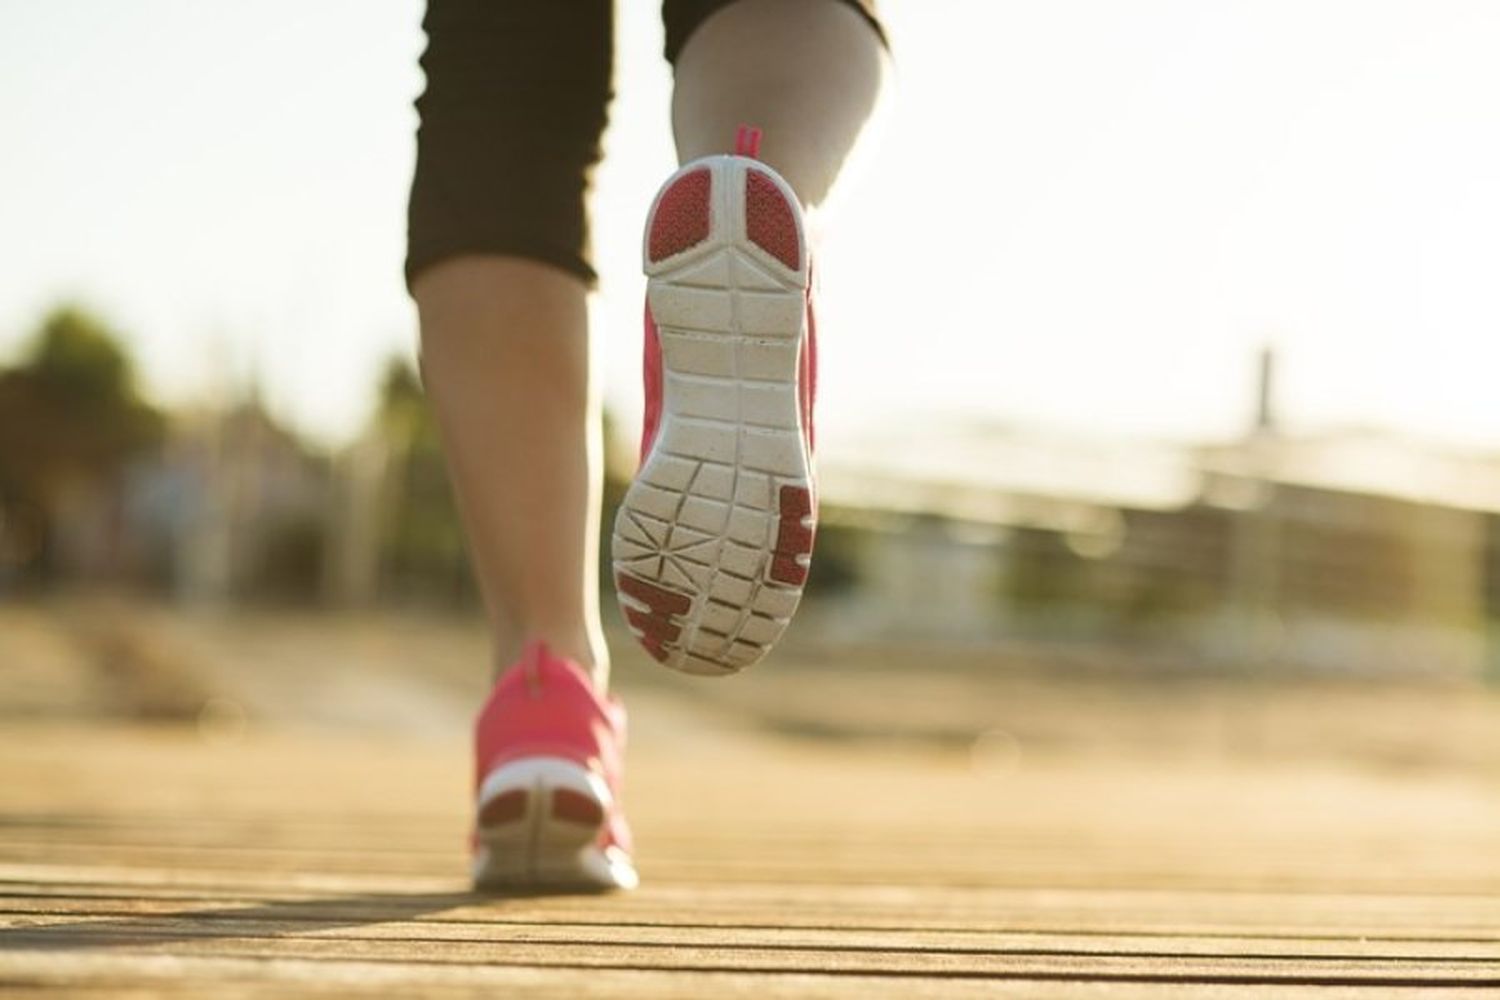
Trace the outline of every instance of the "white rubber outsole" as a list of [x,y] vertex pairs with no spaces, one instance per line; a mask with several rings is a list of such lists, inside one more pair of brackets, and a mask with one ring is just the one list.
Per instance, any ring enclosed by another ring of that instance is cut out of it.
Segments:
[[[617,514],[612,541],[613,568],[623,612],[637,637],[665,665],[692,674],[731,674],[760,660],[786,629],[804,590],[814,524],[813,475],[799,399],[799,362],[807,342],[808,247],[798,201],[789,186],[762,162],[736,156],[717,156],[687,164],[662,187],[648,217],[644,268],[648,278],[648,301],[661,344],[663,404],[657,437]],[[707,236],[683,251],[652,261],[651,239],[664,198],[679,180],[706,169],[710,177]],[[782,227],[795,225],[795,249],[785,240],[780,258],[750,237],[749,211],[770,210]]]
[[627,855],[617,847],[600,848],[598,840],[614,803],[608,786],[597,773],[562,758],[533,757],[502,765],[486,777],[477,796],[479,821],[476,827],[472,871],[473,884],[480,890],[568,889],[579,890],[633,889],[640,879]]

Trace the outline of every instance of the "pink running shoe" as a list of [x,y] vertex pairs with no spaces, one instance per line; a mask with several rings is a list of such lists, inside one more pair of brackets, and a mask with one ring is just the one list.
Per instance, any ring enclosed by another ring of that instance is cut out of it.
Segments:
[[582,667],[552,654],[542,642],[528,644],[521,658],[498,681],[476,721],[476,828],[472,837],[474,885],[482,889],[537,888],[590,889],[634,888],[639,880],[630,858],[630,837],[619,800],[626,718],[620,702],[599,696]]
[[816,494],[812,462],[815,349],[808,250],[799,200],[776,171],[754,158],[760,133],[741,128],[739,155],[714,156],[689,163],[668,179],[655,199],[645,228],[644,265],[648,280],[645,326],[645,417],[641,467],[617,514],[612,541],[613,572],[624,617],[647,650],[665,665],[693,674],[730,674],[758,661],[781,636],[799,602],[807,576],[815,526]]

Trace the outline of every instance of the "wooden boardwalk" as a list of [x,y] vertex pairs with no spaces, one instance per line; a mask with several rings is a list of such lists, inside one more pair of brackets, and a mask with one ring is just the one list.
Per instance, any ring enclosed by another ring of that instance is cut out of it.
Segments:
[[1500,996],[1500,799],[1489,780],[1453,774],[1202,761],[1121,761],[1102,755],[1020,761],[1004,744],[972,751],[900,750],[857,742],[802,742],[744,731],[667,730],[644,705],[626,794],[641,845],[642,890],[608,897],[484,898],[467,893],[462,872],[466,747],[456,740],[279,727],[244,732],[7,719],[0,723],[0,991],[5,996],[273,996],[338,994],[602,997],[1023,997]]

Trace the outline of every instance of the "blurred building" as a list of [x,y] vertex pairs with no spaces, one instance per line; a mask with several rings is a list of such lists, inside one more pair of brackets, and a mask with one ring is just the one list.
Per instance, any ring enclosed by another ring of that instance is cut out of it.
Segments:
[[[1102,651],[1129,662],[1167,661],[1195,669],[1280,668],[1441,675],[1500,674],[1500,458],[1368,432],[1293,435],[1277,431],[1270,409],[1271,362],[1262,357],[1260,405],[1252,429],[1239,441],[1194,445],[1028,431],[989,424],[913,421],[823,450],[819,538],[800,635],[976,643],[1036,643],[1054,650]],[[162,415],[136,392],[130,362],[106,326],[78,309],[62,308],[47,316],[22,364],[0,372],[0,592],[33,585],[142,585],[193,603],[262,600],[345,606],[399,603],[468,610],[479,604],[434,422],[410,362],[394,359],[382,377],[376,411],[358,440],[331,456],[312,448],[267,412],[254,392],[227,409]],[[620,446],[610,452],[605,498],[619,502],[635,452]]]
[[126,506],[129,534],[151,581],[192,602],[219,602],[248,598],[305,599],[315,595],[324,557],[326,519],[332,488],[329,462],[274,419],[253,398],[227,411],[179,414],[160,450],[130,468]]
[[1240,441],[1201,447],[1019,433],[989,425],[924,430],[905,444],[882,433],[862,459],[858,446],[824,467],[823,500],[830,534],[856,528],[865,538],[851,549],[854,581],[838,596],[836,613],[819,616],[833,628],[891,636],[1109,644],[1156,655],[1216,664],[1433,674],[1470,674],[1494,668],[1493,629],[1500,616],[1500,459],[1360,432],[1294,437],[1261,430]]

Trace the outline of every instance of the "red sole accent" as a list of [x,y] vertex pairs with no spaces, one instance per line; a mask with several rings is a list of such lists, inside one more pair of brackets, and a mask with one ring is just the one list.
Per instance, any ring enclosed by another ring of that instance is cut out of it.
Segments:
[[793,210],[775,183],[764,174],[752,169],[746,172],[745,207],[746,234],[748,238],[791,270],[798,270],[800,261],[800,244]]
[[796,557],[811,555],[815,529],[803,521],[813,514],[811,496],[808,488],[783,484],[779,496],[780,516],[777,538],[770,574],[772,580],[791,585],[802,585],[807,580],[808,570]]
[[679,178],[660,196],[652,219],[648,243],[648,258],[652,263],[683,252],[708,238],[710,227],[710,208],[711,178],[710,171],[705,168],[688,173]]
[[553,791],[551,816],[555,820],[593,826],[601,825],[604,820],[604,811],[600,804],[593,798],[572,790],[559,788]]
[[526,814],[529,793],[524,790],[514,790],[497,796],[482,807],[478,817],[478,826],[483,827],[492,827],[520,821]]
[[673,641],[680,637],[681,628],[670,620],[632,608],[625,608],[625,616],[630,623],[641,629],[643,633],[663,641]]
[[663,614],[685,614],[691,609],[691,600],[688,596],[667,589],[649,581],[621,572],[617,577],[617,584],[622,591],[648,605],[653,611]]
[[624,573],[616,573],[616,583],[619,591],[647,605],[649,612],[627,607],[625,613],[628,621],[641,630],[641,643],[658,661],[665,661],[669,654],[664,644],[677,640],[681,633],[681,626],[672,620],[672,615],[688,614],[692,600],[687,596],[667,589],[649,581]]

